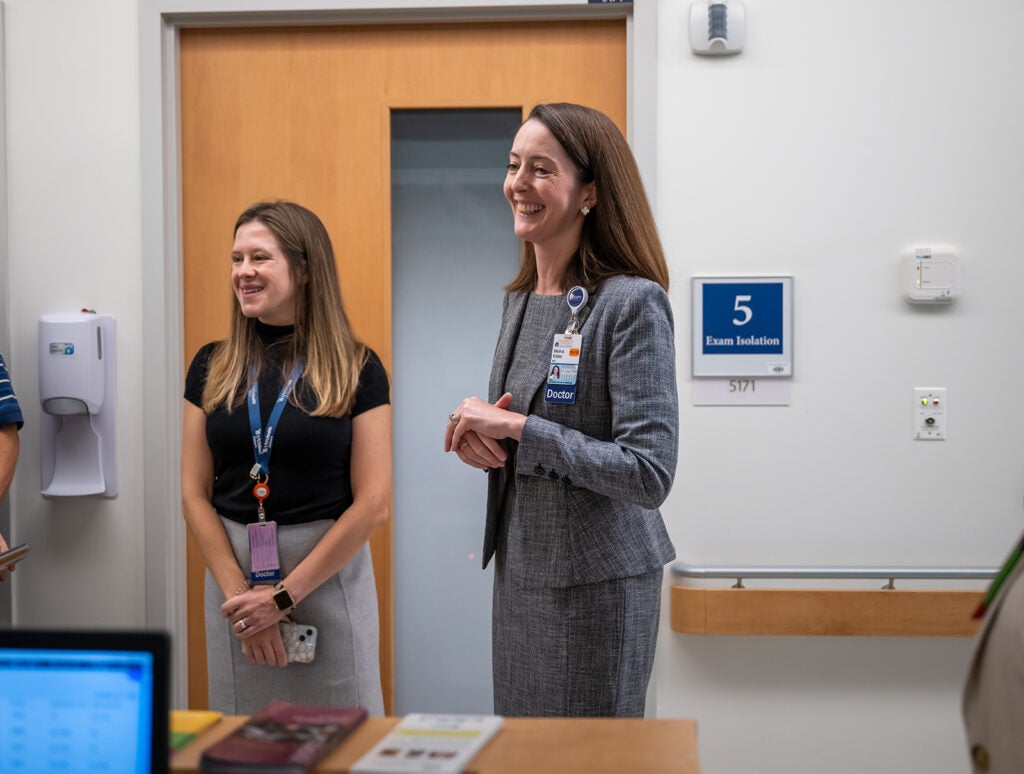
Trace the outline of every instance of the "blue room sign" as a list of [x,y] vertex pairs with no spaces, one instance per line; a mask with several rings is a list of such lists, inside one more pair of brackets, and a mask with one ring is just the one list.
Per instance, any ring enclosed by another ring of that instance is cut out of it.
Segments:
[[704,284],[703,289],[703,330],[702,353],[707,354],[773,353],[781,355],[783,329],[782,304],[783,290],[781,282],[760,284],[740,283]]
[[792,376],[792,277],[740,277],[734,278],[694,277],[693,282],[693,376]]

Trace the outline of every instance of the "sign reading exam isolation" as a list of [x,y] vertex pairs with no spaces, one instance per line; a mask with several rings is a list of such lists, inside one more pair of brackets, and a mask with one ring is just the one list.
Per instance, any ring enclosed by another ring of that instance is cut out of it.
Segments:
[[693,277],[693,376],[742,376],[783,377],[792,375],[792,277]]

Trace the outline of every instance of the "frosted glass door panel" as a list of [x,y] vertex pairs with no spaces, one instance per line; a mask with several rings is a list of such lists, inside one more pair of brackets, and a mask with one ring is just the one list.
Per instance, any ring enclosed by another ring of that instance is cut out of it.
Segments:
[[392,231],[394,456],[395,712],[492,712],[490,613],[492,570],[480,571],[487,477],[442,451],[445,417],[467,394],[486,398],[490,365],[500,321],[502,288],[517,273],[520,246],[512,230],[512,214],[501,190],[511,142],[521,120],[521,110],[420,110],[392,112]]

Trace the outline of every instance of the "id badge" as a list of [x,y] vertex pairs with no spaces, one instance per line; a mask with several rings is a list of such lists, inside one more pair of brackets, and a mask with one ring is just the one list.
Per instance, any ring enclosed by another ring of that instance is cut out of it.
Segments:
[[555,335],[549,365],[545,396],[545,403],[572,404],[575,400],[582,338],[580,334],[561,333]]
[[279,562],[276,521],[263,521],[256,523],[252,523],[247,526],[250,552],[250,579],[252,584],[275,583],[281,580],[280,562]]

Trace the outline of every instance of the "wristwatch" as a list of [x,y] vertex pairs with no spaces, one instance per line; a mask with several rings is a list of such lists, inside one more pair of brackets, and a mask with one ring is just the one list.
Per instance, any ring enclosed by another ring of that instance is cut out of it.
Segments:
[[272,598],[278,610],[285,613],[291,612],[295,608],[297,604],[291,594],[284,585],[283,581],[275,585],[273,591]]

